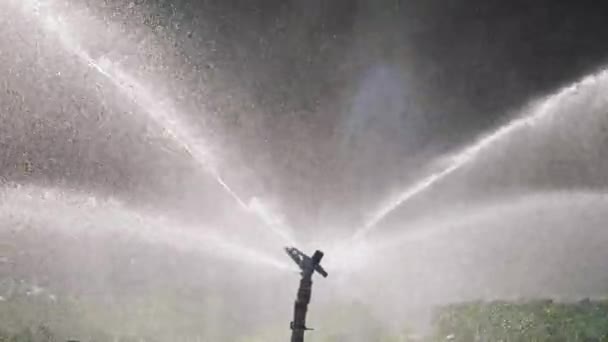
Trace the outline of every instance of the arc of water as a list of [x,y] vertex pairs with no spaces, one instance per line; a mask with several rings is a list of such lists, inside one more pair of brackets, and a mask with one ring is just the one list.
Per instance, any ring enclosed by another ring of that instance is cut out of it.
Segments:
[[158,217],[135,211],[116,200],[100,200],[88,194],[82,194],[55,188],[44,188],[32,186],[14,186],[0,189],[0,219],[7,219],[12,223],[34,222],[70,233],[103,234],[116,233],[134,237],[146,243],[167,245],[178,250],[199,252],[226,259],[284,270],[290,269],[288,264],[269,255],[227,240],[221,236],[206,229],[202,231],[193,227],[188,227],[176,221],[163,217]]
[[[205,145],[188,130],[188,126],[177,119],[179,117],[173,108],[156,100],[151,92],[129,75],[106,59],[96,60],[92,58],[73,37],[72,31],[60,20],[58,15],[52,12],[51,3],[37,0],[24,0],[21,4],[38,16],[44,29],[48,32],[54,33],[58,38],[63,48],[79,58],[82,62],[95,70],[102,75],[143,109],[146,114],[164,130],[167,135],[192,157],[199,166],[208,172],[217,182],[237,203],[243,210],[255,216],[274,234],[282,239],[285,243],[294,244],[293,238],[286,232],[287,228],[270,221],[267,217],[245,203],[242,199],[226,182],[217,170],[213,158],[203,146]],[[45,12],[41,11],[44,6]]]
[[447,177],[464,166],[474,161],[479,155],[483,151],[498,141],[527,126],[534,126],[541,120],[557,112],[552,110],[564,99],[576,93],[579,87],[587,86],[595,83],[608,76],[608,70],[604,69],[594,74],[590,75],[575,83],[560,90],[556,93],[546,98],[538,105],[533,107],[531,115],[518,118],[501,127],[493,133],[482,138],[473,144],[451,157],[451,161],[446,168],[428,175],[404,190],[395,197],[389,200],[377,210],[371,214],[369,219],[362,228],[355,233],[354,238],[360,238],[372,231],[381,221],[395,210],[406,202],[429,189],[434,185]]
[[[425,218],[412,222],[411,229],[388,236],[375,241],[373,254],[382,255],[390,250],[402,249],[406,244],[418,246],[443,239],[447,242],[450,235],[476,234],[493,226],[489,222],[501,218],[536,213],[540,211],[555,212],[555,215],[546,216],[552,220],[561,221],[560,215],[568,218],[574,212],[585,211],[585,221],[591,225],[602,222],[606,212],[604,209],[608,204],[606,192],[570,191],[566,192],[556,191],[555,192],[533,193],[483,204],[479,207],[455,213],[446,212],[438,217]],[[534,219],[545,219],[536,215]],[[576,222],[574,216],[572,222]]]

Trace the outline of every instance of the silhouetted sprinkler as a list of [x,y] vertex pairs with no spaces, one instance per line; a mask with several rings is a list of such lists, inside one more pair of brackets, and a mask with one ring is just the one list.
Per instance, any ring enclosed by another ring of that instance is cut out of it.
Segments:
[[315,271],[327,278],[328,274],[321,266],[320,263],[324,255],[321,251],[317,250],[312,257],[307,256],[296,248],[292,247],[286,247],[285,249],[288,255],[291,257],[301,270],[301,279],[294,307],[294,318],[290,325],[292,332],[291,342],[304,342],[304,332],[307,330],[313,330],[306,327],[306,318],[307,308],[310,301],[312,288],[312,276]]

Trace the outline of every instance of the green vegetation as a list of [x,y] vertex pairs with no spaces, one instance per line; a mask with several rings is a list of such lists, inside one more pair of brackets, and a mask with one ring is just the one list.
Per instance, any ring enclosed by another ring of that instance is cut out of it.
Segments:
[[0,342],[31,342],[64,341],[71,339],[94,342],[119,342],[136,341],[143,342],[176,340],[185,341],[195,341],[230,340],[230,336],[224,337],[219,329],[223,327],[229,330],[230,322],[217,322],[219,299],[209,295],[203,300],[188,303],[172,294],[157,292],[155,296],[99,298],[67,297],[52,302],[44,298],[28,297],[16,297],[0,302]]
[[550,301],[538,301],[521,303],[497,302],[484,303],[478,302],[453,305],[442,308],[438,311],[434,321],[434,340],[472,341],[608,341],[608,301],[593,301],[586,300],[576,303],[557,303]]
[[[431,333],[428,337],[415,339],[404,332],[400,334],[389,332],[360,304],[338,305],[333,309],[317,315],[317,330],[310,333],[308,339],[312,342],[368,341],[372,342],[441,341],[469,342],[474,341],[565,341],[608,341],[608,301],[585,301],[575,303],[558,303],[550,301],[508,302],[472,302],[445,306],[437,309],[433,319]],[[261,327],[261,331],[238,336],[229,335],[216,331],[209,335],[209,330],[218,330],[217,322],[205,323],[205,317],[209,317],[211,308],[197,310],[194,306],[187,310],[190,315],[180,317],[175,313],[185,308],[176,309],[175,299],[152,303],[139,300],[122,303],[131,310],[118,309],[106,304],[104,311],[90,303],[75,303],[61,312],[33,301],[21,300],[4,302],[0,307],[0,342],[38,342],[65,341],[73,338],[81,341],[110,342],[179,340],[184,341],[209,341],[270,342],[287,340],[289,333],[285,325],[267,328]],[[122,310],[122,315],[110,314]]]

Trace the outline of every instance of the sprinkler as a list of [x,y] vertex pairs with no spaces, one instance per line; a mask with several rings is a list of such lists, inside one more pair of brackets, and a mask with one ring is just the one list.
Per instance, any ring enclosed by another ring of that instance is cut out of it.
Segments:
[[290,325],[292,332],[291,342],[304,342],[304,332],[307,330],[313,330],[306,327],[306,318],[307,308],[310,301],[312,288],[312,276],[315,271],[327,278],[328,274],[321,266],[320,263],[324,255],[321,251],[317,250],[312,257],[307,256],[295,247],[286,247],[285,250],[298,266],[301,270],[301,279],[294,307],[294,318]]

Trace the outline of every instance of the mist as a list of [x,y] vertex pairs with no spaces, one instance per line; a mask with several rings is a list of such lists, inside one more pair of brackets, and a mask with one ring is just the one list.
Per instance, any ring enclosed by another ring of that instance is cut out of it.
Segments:
[[104,1],[4,0],[0,2],[0,316],[0,330],[12,332],[28,327],[47,326],[63,339],[95,340],[126,339],[204,341],[286,341],[300,272],[282,250],[290,244],[309,254],[321,248],[329,278],[315,278],[308,324],[317,330],[306,334],[309,341],[371,341],[429,329],[431,313],[438,306],[472,300],[554,299],[563,301],[606,297],[605,243],[608,127],[604,12],[573,5],[483,2],[397,1]]

